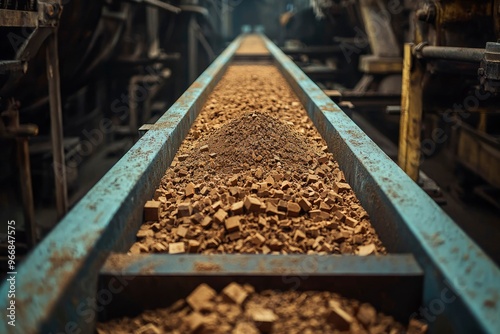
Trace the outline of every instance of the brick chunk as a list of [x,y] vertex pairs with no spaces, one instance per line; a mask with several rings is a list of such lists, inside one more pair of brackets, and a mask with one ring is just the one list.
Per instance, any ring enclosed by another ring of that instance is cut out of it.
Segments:
[[238,231],[231,233],[227,235],[228,240],[232,241],[237,240],[241,238],[241,233]]
[[318,176],[313,174],[309,174],[307,178],[307,182],[308,184],[315,183],[319,181],[319,177]]
[[263,175],[263,169],[260,167],[258,167],[255,172],[255,176],[257,179],[261,179]]
[[296,230],[296,231],[294,235],[294,240],[298,242],[302,241],[302,240],[306,239],[306,235],[301,231],[300,230]]
[[273,194],[273,195],[274,198],[278,198],[282,199],[284,196],[284,192],[281,190],[275,190]]
[[210,249],[211,248],[215,248],[219,246],[220,242],[221,241],[217,238],[212,238],[208,240],[206,244],[206,247]]
[[234,202],[236,203],[232,204],[231,209],[232,212],[237,215],[242,214],[244,210],[244,202],[242,201],[238,201],[240,202]]
[[199,242],[195,240],[189,240],[188,247],[188,252],[191,253],[197,253],[200,247],[200,242]]
[[206,326],[206,321],[205,316],[197,312],[194,312],[185,318],[191,332],[192,333],[204,331],[204,327]]
[[284,181],[281,185],[281,190],[285,190],[289,189],[292,184],[292,183],[288,181]]
[[161,334],[162,332],[158,327],[151,323],[148,324],[143,326],[135,331],[134,330],[134,334]]
[[159,218],[160,208],[161,202],[157,201],[147,201],[145,205],[144,206],[144,217],[145,221],[158,221],[160,217]]
[[354,318],[342,309],[339,303],[334,300],[329,300],[329,312],[327,316],[327,321],[333,325],[335,329],[342,331],[349,331],[354,320]]
[[208,216],[205,216],[201,223],[201,226],[205,228],[211,227],[210,226],[212,223],[212,218]]
[[278,210],[278,211],[285,212],[287,211],[287,202],[282,200],[279,200],[278,207],[277,206]]
[[251,242],[255,245],[258,246],[261,246],[266,240],[266,238],[259,233],[257,233],[251,238]]
[[361,256],[366,256],[371,254],[374,253],[376,248],[374,244],[368,244],[370,245],[363,246],[359,246],[357,251],[356,253]]
[[133,244],[129,251],[129,253],[134,254],[140,254],[141,252],[146,253],[144,252],[148,252],[148,249],[144,244],[140,243],[136,243],[134,244]]
[[169,254],[174,254],[185,253],[185,249],[184,242],[176,242],[178,243],[173,243],[169,244]]
[[311,210],[309,213],[311,218],[315,221],[328,220],[330,216],[329,213],[319,210]]
[[221,208],[222,204],[222,201],[218,201],[214,203],[211,206],[213,210],[217,210]]
[[177,232],[176,234],[181,237],[184,238],[188,234],[189,230],[187,227],[183,226],[179,226],[178,230],[177,228]]
[[345,224],[353,228],[359,223],[356,219],[349,217],[346,216],[345,220]]
[[411,319],[408,326],[408,334],[420,334],[427,333],[428,331],[428,325],[416,319]]
[[261,332],[268,333],[272,331],[273,325],[278,318],[272,310],[264,308],[256,308],[251,310],[250,311],[250,316],[260,330]]
[[360,305],[358,312],[356,316],[359,321],[363,324],[368,327],[375,323],[377,319],[377,313],[374,307],[369,304],[365,303],[364,303]]
[[346,183],[342,182],[336,182],[333,184],[333,188],[335,192],[339,194],[345,192],[346,192],[351,189],[350,185]]
[[266,213],[269,215],[277,215],[279,211],[277,207],[274,203],[271,202],[267,202],[266,205]]
[[191,215],[192,213],[192,207],[190,203],[180,203],[178,207],[178,215],[177,215],[179,218],[192,216]]
[[293,217],[297,217],[300,215],[300,211],[301,209],[300,205],[294,202],[289,201],[287,204],[287,210],[288,216]]
[[329,162],[327,161],[329,160],[327,155],[324,155],[318,158],[318,162],[322,164]]
[[219,223],[225,222],[224,221],[228,215],[228,213],[222,209],[219,209],[213,217],[216,222]]
[[168,248],[161,243],[155,243],[155,244],[151,246],[151,249],[156,252],[165,252],[167,249]]
[[262,203],[261,202],[258,198],[247,196],[244,201],[244,205],[247,211],[252,212],[259,212]]
[[192,222],[197,224],[201,224],[202,220],[203,222],[204,216],[200,213],[199,212],[191,216],[191,220]]
[[241,305],[245,300],[248,296],[248,292],[241,286],[234,282],[232,283],[231,283],[222,290],[222,296],[227,300],[239,305]]
[[151,230],[146,230],[142,229],[138,231],[136,236],[139,238],[145,238],[152,237],[154,236],[154,232]]
[[298,203],[301,208],[306,212],[308,212],[312,210],[312,206],[310,202],[306,199],[302,197],[299,201]]
[[184,161],[190,156],[187,154],[182,154],[184,155],[179,155],[178,158],[179,161]]
[[319,208],[322,211],[326,212],[330,212],[331,210],[331,206],[324,202],[321,202]]
[[234,217],[227,218],[225,221],[225,226],[227,231],[231,233],[233,232],[237,232],[241,230],[241,225],[240,220],[241,222],[241,217],[239,216],[232,216]]
[[343,222],[345,218],[344,212],[343,214],[342,212],[337,210],[337,211],[334,212],[334,217],[336,218],[341,222]]
[[229,185],[232,186],[236,186],[238,181],[238,175],[236,175],[232,177],[229,180]]
[[251,323],[243,322],[239,322],[234,329],[231,334],[260,334],[260,331]]
[[206,284],[203,283],[197,287],[186,299],[187,303],[193,310],[197,311],[206,309],[212,306],[212,301],[216,295],[216,291]]
[[159,196],[160,198],[163,194],[163,193],[160,189],[156,189],[154,194],[154,198],[155,200],[159,200]]

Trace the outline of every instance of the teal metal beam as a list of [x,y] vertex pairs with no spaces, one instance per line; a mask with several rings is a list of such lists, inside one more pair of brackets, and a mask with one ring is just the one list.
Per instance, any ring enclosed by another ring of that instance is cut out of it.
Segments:
[[[347,297],[372,304],[380,312],[389,314],[404,323],[417,311],[420,304],[423,287],[423,272],[411,254],[361,257],[355,255],[337,256],[309,255],[269,255],[259,254],[179,255],[157,254],[140,254],[136,255],[114,254],[109,257],[101,271],[99,288],[97,295],[105,303],[101,320],[105,321],[115,317],[132,316],[146,309],[164,308],[179,299],[184,298],[197,286],[202,283],[208,284],[219,291],[231,282],[247,283],[253,285],[258,291],[265,290],[292,291],[297,290],[332,291]],[[105,298],[112,290],[116,292],[112,294],[112,298]],[[159,298],[159,291],[165,292]]]
[[402,171],[354,122],[272,42],[263,37],[269,50],[272,54],[279,69],[300,99],[312,121],[326,142],[364,208],[370,214],[371,222],[387,248],[392,252],[404,253],[408,252],[413,254],[425,272],[423,307],[419,316],[430,323],[430,328],[437,332],[475,333],[479,332],[500,333],[500,270],[493,262],[437,205],[425,192]]

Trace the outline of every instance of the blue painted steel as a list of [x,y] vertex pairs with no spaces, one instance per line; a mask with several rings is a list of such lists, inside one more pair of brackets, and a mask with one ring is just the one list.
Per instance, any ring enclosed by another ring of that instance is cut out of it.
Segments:
[[[18,270],[16,286],[16,333],[39,333],[79,332],[92,332],[94,317],[83,317],[91,306],[85,299],[94,295],[97,284],[97,273],[111,250],[120,251],[129,247],[139,226],[142,222],[142,208],[146,200],[150,199],[158,183],[174,157],[177,150],[190,128],[206,98],[220,78],[240,43],[238,38],[228,47],[139,141],[134,146],[64,218],[57,226],[25,260]],[[9,302],[7,298],[8,284],[3,283],[0,290],[0,309],[5,311]],[[8,333],[12,328],[7,325],[4,314],[0,326],[0,333]]]
[[327,276],[342,275],[359,275],[382,276],[386,275],[399,276],[418,276],[424,274],[412,255],[408,254],[400,255],[374,256],[334,256],[312,255],[248,255],[242,254],[234,255],[182,255],[144,254],[133,256],[122,254],[112,254],[101,270],[101,274],[108,275],[182,275],[224,275],[228,274],[249,275],[268,275],[272,276],[290,274],[323,275]]
[[[277,65],[301,100],[314,124],[327,142],[330,150],[338,161],[348,180],[365,209],[369,212],[374,226],[389,250],[399,252],[410,252],[414,254],[425,272],[424,310],[422,316],[431,323],[431,327],[438,331],[452,328],[454,332],[470,333],[480,331],[500,334],[500,270],[487,256],[412,180],[363,133],[335,103],[330,99],[274,44],[264,37],[268,48],[272,53]],[[445,297],[450,290],[454,292],[455,296]]]

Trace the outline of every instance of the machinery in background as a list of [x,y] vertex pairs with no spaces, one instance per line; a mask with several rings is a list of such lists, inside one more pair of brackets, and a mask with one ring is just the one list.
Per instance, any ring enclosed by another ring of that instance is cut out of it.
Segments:
[[[223,45],[219,35],[223,22],[223,6],[217,1],[177,1],[143,0],[72,1],[50,0],[24,1],[0,1],[0,143],[2,150],[0,165],[0,201],[2,220],[16,219],[21,233],[23,222],[27,235],[17,238],[32,247],[39,238],[37,228],[42,223],[35,213],[40,207],[57,207],[57,221],[86,191],[78,191],[80,166],[105,148],[111,153],[122,155],[138,137],[138,131],[142,124],[154,122],[175,101],[214,58]],[[113,142],[124,137],[131,144],[113,149]],[[53,226],[54,222],[44,222],[44,226]]]
[[413,179],[417,178],[418,172],[424,160],[434,158],[442,149],[444,153],[443,163],[459,177],[458,192],[464,199],[478,194],[500,209],[500,116],[499,112],[500,74],[500,44],[496,42],[500,37],[500,1],[490,0],[472,1],[454,0],[418,1],[414,3],[409,16],[412,34],[411,43],[405,45],[401,126],[399,164]]
[[[283,50],[292,57],[324,90],[329,96],[346,110],[354,110],[382,131],[395,144],[400,146],[387,153],[416,181],[423,185],[429,194],[440,199],[440,189],[421,171],[421,167],[433,162],[456,174],[457,181],[452,187],[464,199],[478,195],[500,208],[500,167],[499,86],[500,44],[496,42],[500,37],[500,1],[490,0],[473,1],[457,0],[384,1],[372,0],[314,1],[309,11],[330,28],[331,38],[328,42],[317,45],[308,44],[305,38],[299,43],[285,43]],[[287,30],[294,21],[287,18]],[[431,176],[439,182],[437,174]],[[302,19],[302,25],[306,24],[307,19]]]

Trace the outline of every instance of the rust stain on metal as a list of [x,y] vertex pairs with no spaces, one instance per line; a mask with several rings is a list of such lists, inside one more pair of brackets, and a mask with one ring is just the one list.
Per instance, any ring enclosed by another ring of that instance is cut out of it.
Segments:
[[138,159],[138,161],[147,157],[154,153],[152,150],[143,151],[140,147],[139,148],[133,151],[131,158],[133,160]]
[[95,218],[93,222],[96,223],[100,222],[99,221],[99,220],[103,214],[101,211]]
[[154,263],[152,263],[140,268],[139,273],[139,274],[146,275],[151,275],[155,274],[155,269],[156,267]]
[[152,127],[151,130],[161,130],[174,127],[175,126],[178,124],[181,117],[179,116],[173,116],[170,121],[160,122],[155,123]]
[[189,88],[189,90],[194,89],[198,89],[203,88],[204,84],[198,81],[195,81]]
[[129,266],[133,259],[131,258],[134,256],[130,256],[126,257],[120,254],[111,254],[107,259],[105,263],[105,265],[106,269],[116,271],[120,271]]
[[496,309],[497,304],[496,301],[492,300],[485,300],[483,304],[484,306],[488,308],[492,308]]
[[214,263],[208,262],[195,262],[194,265],[194,271],[199,272],[217,272],[222,271],[222,267],[219,265]]
[[76,260],[75,259],[71,254],[65,253],[67,252],[62,253],[59,251],[54,251],[51,255],[49,259],[50,265],[51,263],[51,269],[48,271],[50,272],[54,269],[62,266],[68,263],[69,262]]

